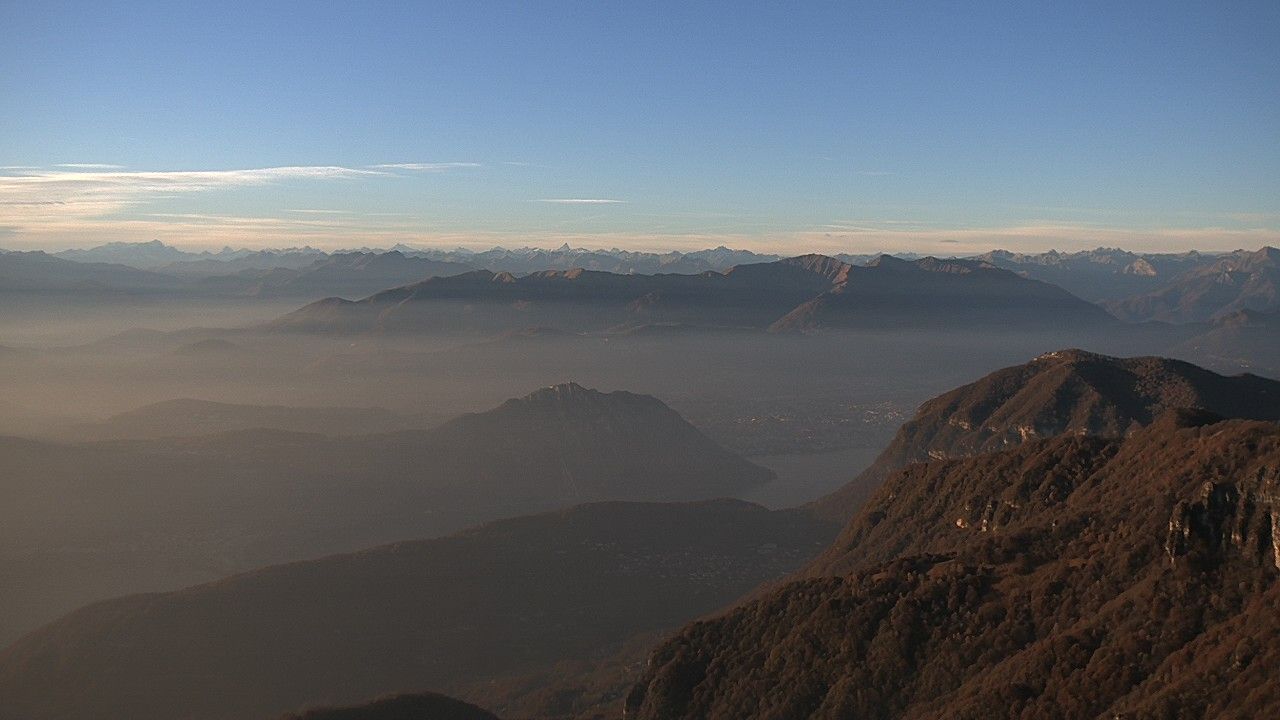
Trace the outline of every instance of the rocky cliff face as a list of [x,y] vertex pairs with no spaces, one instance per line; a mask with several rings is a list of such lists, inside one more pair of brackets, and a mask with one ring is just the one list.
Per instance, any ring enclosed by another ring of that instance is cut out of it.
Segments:
[[1241,484],[1206,481],[1194,498],[1181,500],[1175,505],[1169,519],[1165,550],[1171,562],[1176,563],[1185,559],[1203,566],[1221,562],[1224,554],[1233,552],[1246,560],[1280,569],[1280,489],[1277,482],[1280,471],[1278,467],[1263,467],[1251,478],[1245,478]]

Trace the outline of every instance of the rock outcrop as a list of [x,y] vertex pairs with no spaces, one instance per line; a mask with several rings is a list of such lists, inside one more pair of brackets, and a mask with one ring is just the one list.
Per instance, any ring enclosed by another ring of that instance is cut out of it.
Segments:
[[1221,562],[1223,553],[1233,552],[1250,561],[1280,569],[1280,484],[1276,481],[1280,473],[1280,467],[1260,467],[1255,477],[1245,479],[1241,484],[1206,481],[1195,498],[1180,500],[1174,507],[1169,519],[1165,550],[1171,561],[1175,563],[1184,558],[1202,565]]

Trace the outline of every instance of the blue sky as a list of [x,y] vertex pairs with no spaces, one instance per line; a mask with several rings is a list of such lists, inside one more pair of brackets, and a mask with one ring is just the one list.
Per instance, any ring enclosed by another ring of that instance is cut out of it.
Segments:
[[997,247],[1030,250],[1118,245],[1146,249],[1257,247],[1280,239],[1280,2],[627,3],[1,2],[0,22],[0,248],[60,247],[153,238],[184,246],[560,245],[668,249],[724,244],[766,250],[966,252]]

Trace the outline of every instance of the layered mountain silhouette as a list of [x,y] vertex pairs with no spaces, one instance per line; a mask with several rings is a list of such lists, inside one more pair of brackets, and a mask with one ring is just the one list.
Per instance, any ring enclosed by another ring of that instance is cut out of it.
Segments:
[[437,693],[416,693],[389,697],[363,704],[341,707],[319,708],[285,716],[280,720],[499,720],[496,716],[476,706]]
[[476,706],[437,693],[416,693],[389,697],[363,704],[341,707],[318,708],[285,716],[279,720],[499,720],[496,716]]
[[[120,264],[142,269],[155,269],[177,262],[192,259],[201,255],[181,250],[157,240],[142,242],[113,242],[90,248],[76,248],[59,251],[53,254],[57,258],[83,263],[99,263]],[[210,253],[204,253],[204,257],[209,257]]]
[[397,250],[383,253],[360,252],[338,253],[317,259],[302,268],[280,268],[248,269],[231,274],[221,274],[201,279],[195,286],[197,290],[210,293],[264,297],[313,297],[331,295],[350,297],[362,297],[384,289],[419,281],[428,277],[454,275],[474,270],[472,265],[407,256]]
[[1216,257],[1192,251],[1174,254],[1136,253],[1117,248],[1098,248],[1093,250],[1074,252],[1017,253],[1004,250],[991,251],[974,258],[1027,277],[1057,285],[1080,297],[1095,302],[1122,299],[1154,290],[1183,272],[1212,263]]
[[1280,568],[1280,427],[1270,422],[1223,420],[1203,410],[1172,410],[1126,438],[1061,436],[971,458],[916,464],[893,474],[824,559],[828,576],[795,581],[709,621],[694,623],[659,647],[628,699],[627,718],[943,718],[1020,717],[1260,717],[1280,711]]
[[[93,440],[186,437],[259,429],[283,430],[292,432],[343,435],[373,434],[428,427],[438,424],[423,416],[402,415],[380,408],[342,407],[303,407],[238,404],[195,399],[176,399],[151,404],[111,416],[99,422],[83,423],[67,429],[65,433],[79,439]],[[185,354],[192,346],[188,345],[175,352]],[[216,339],[193,344],[217,343]],[[220,346],[209,350],[221,353]]]
[[1108,303],[1107,307],[1118,317],[1132,321],[1152,320],[1181,323],[1210,321],[1242,310],[1268,311],[1280,307],[1280,248],[1264,247],[1254,252],[1238,251],[1221,257],[1211,264],[1186,271],[1152,292]]
[[78,262],[53,256],[40,251],[0,253],[0,293],[90,293],[115,292],[152,293],[173,291],[183,285],[180,279],[159,273],[119,264]]
[[830,289],[801,305],[772,324],[772,330],[892,328],[899,327],[949,328],[962,327],[975,330],[995,330],[1015,328],[1045,328],[1098,327],[1112,320],[1104,311],[1055,286],[1023,278],[982,262],[928,258],[910,262],[886,255],[865,266],[846,266]]
[[1072,349],[1047,353],[1025,364],[998,370],[975,382],[950,391],[923,404],[871,466],[843,488],[810,506],[821,516],[843,522],[895,470],[911,463],[975,455],[1057,435],[1121,436],[1147,424],[1164,411],[1175,408],[1202,408],[1229,418],[1280,420],[1280,382],[1251,375],[1223,376],[1182,361],[1156,357],[1118,358]]
[[[648,273],[663,272],[696,273],[711,270],[724,270],[737,264],[777,260],[779,256],[721,247],[695,251],[654,253],[613,249],[590,250],[563,245],[557,249],[499,247],[479,252],[460,249],[418,248],[400,244],[388,249],[341,250],[331,253],[309,247],[256,250],[225,248],[217,252],[184,250],[156,241],[143,242],[114,242],[90,248],[65,250],[53,254],[57,257],[73,261],[114,263],[184,275],[223,275],[244,269],[301,268],[326,257],[353,254],[377,255],[395,253],[407,257],[464,265],[474,269],[519,273],[580,268],[619,273]],[[858,256],[841,256],[845,260],[865,259]]]
[[[155,249],[146,243],[142,249],[105,247],[70,255],[62,252],[57,256],[39,252],[0,253],[0,293],[54,293],[65,296],[111,293],[119,295],[159,294],[196,298],[243,297],[308,299],[336,295],[358,297],[437,275],[451,275],[475,269],[470,265],[406,255],[399,252],[370,253],[364,252],[325,254],[313,252],[291,253],[255,253],[219,259],[214,256],[159,265],[158,258],[202,257],[165,246]],[[94,261],[90,258],[118,258],[110,262]]]
[[379,293],[359,301],[331,298],[307,306],[278,320],[273,327],[322,331],[412,331],[441,330],[500,331],[535,326],[575,330],[599,330],[630,323],[672,323],[716,327],[746,327],[784,331],[847,328],[871,329],[949,327],[962,324],[985,329],[1100,327],[1115,321],[1105,311],[1060,289],[979,262],[928,258],[912,262],[884,256],[863,267],[818,254],[771,262],[736,266],[726,271],[686,275],[624,275],[580,269],[538,272],[523,276],[485,271],[436,278]]
[[[134,589],[174,587],[266,564],[450,532],[484,521],[601,500],[683,501],[736,495],[769,479],[773,474],[724,450],[655,398],[623,392],[603,393],[569,383],[545,388],[487,412],[463,416],[431,429],[340,437],[270,430],[245,430],[201,437],[63,444],[0,437],[0,473],[6,480],[6,501],[0,508],[1,561],[11,582],[0,588],[8,613],[1,624],[5,637],[86,601]],[[76,550],[85,546],[97,549],[93,557]]]
[[[87,606],[19,640],[0,654],[0,718],[30,720],[49,718],[190,718],[271,717],[307,705],[343,705],[394,692],[427,687],[489,706],[529,690],[502,682],[506,677],[538,675],[544,683],[560,679],[557,664],[606,655],[630,638],[672,629],[796,568],[825,544],[829,531],[800,511],[770,511],[742,501],[722,500],[688,504],[603,503],[494,523],[441,539],[399,543],[351,554],[272,567],[175,592],[130,596]],[[573,697],[559,697],[552,705],[572,705]]]
[[1180,354],[1210,366],[1243,367],[1271,377],[1280,377],[1280,307],[1267,312],[1252,310],[1241,310],[1222,316],[1209,325],[1200,333],[1181,343],[1175,348]]

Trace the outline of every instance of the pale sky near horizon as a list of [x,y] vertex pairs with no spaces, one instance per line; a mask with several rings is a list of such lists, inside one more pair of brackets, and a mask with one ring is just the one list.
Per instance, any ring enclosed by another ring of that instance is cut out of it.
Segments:
[[701,3],[673,2],[348,3],[326,2],[0,2],[0,249],[50,249],[152,239],[187,248],[312,246],[582,246],[658,250],[729,246],[778,253],[905,251],[955,255],[999,247],[1026,251],[1121,246],[1137,250],[1219,250],[1280,244],[1280,2]]

